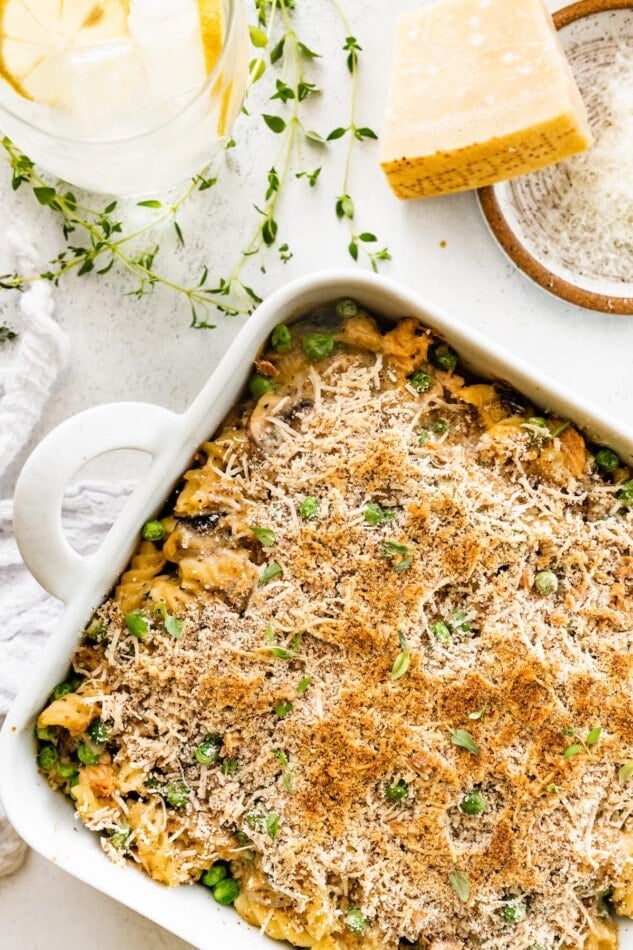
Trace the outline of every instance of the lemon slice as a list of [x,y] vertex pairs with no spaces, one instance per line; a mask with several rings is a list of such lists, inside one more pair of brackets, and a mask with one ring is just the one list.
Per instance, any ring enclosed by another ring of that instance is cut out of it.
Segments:
[[22,97],[53,106],[67,106],[70,101],[69,81],[60,65],[63,57],[83,48],[126,37],[129,0],[0,0],[0,75]]
[[204,54],[206,74],[210,75],[221,53],[223,44],[223,23],[222,0],[197,0],[200,23],[201,36]]

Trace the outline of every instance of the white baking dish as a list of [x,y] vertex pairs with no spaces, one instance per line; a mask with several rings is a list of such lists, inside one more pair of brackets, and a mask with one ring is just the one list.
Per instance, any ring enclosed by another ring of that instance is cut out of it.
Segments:
[[[15,531],[25,561],[41,584],[67,604],[62,620],[9,713],[0,737],[0,796],[11,821],[30,846],[61,867],[200,948],[260,948],[267,939],[240,920],[233,910],[219,907],[202,887],[183,887],[170,892],[130,866],[122,869],[112,865],[101,851],[98,838],[74,819],[67,799],[51,790],[36,768],[33,734],[34,721],[54,685],[65,677],[78,635],[127,563],[143,522],[158,511],[200,443],[212,434],[241,393],[253,359],[273,327],[343,296],[352,296],[369,309],[387,316],[414,316],[437,331],[454,346],[467,366],[484,376],[506,380],[543,408],[573,419],[591,439],[612,447],[633,464],[633,435],[595,409],[425,301],[386,279],[356,272],[336,271],[303,278],[277,291],[256,312],[234,342],[211,379],[184,414],[177,415],[155,406],[133,402],[96,407],[72,418],[48,435],[30,458],[20,478],[15,497]],[[152,465],[98,551],[87,559],[78,555],[64,539],[61,522],[61,500],[69,477],[90,459],[117,448],[137,448],[152,454]],[[621,946],[633,949],[633,925],[629,925]]]

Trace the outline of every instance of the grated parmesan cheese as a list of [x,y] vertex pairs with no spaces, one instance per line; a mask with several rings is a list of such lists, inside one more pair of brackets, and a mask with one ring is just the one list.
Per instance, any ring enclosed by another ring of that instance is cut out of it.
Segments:
[[[521,228],[540,258],[545,258],[571,272],[594,278],[626,282],[633,282],[633,48],[623,39],[611,63],[596,63],[590,59],[594,52],[589,46],[586,54],[593,68],[584,69],[581,59],[578,81],[586,103],[595,142],[592,148],[572,158],[511,183],[512,200],[521,217]],[[582,46],[574,55],[581,56]]]

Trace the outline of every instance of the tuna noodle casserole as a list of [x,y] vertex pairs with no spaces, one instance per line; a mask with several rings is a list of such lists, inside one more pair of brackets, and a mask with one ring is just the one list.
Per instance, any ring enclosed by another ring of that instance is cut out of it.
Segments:
[[217,435],[202,447],[159,519],[147,523],[128,570],[85,630],[67,681],[57,687],[38,720],[39,762],[51,785],[69,794],[82,821],[97,832],[110,859],[135,862],[154,879],[171,886],[196,882],[273,938],[310,948],[569,948],[607,950],[618,945],[609,909],[633,917],[633,721],[631,703],[633,620],[633,480],[612,450],[591,448],[570,422],[543,414],[512,390],[468,378],[454,352],[413,319],[384,325],[345,300],[290,327],[277,326],[240,402]]

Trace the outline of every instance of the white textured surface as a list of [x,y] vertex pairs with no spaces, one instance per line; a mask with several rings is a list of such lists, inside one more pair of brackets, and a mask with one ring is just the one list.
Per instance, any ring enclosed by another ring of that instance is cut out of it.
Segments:
[[[400,205],[391,195],[376,164],[374,146],[358,151],[350,190],[357,202],[359,230],[373,230],[390,248],[395,260],[383,270],[625,421],[633,417],[633,383],[629,357],[633,349],[633,321],[629,318],[609,317],[582,311],[554,299],[527,283],[497,250],[484,225],[472,194]],[[187,311],[173,298],[160,292],[139,302],[121,296],[122,280],[112,273],[104,279],[70,277],[57,293],[57,319],[70,336],[72,347],[67,374],[56,389],[31,444],[68,415],[92,405],[118,399],[147,399],[177,410],[185,407],[207,378],[242,321],[223,320],[216,331],[189,331]],[[186,945],[32,856],[21,871],[0,883],[1,950],[61,950],[71,943],[89,943],[91,950],[143,950],[151,946],[179,950]],[[229,152],[229,161],[240,173],[226,178],[222,188],[197,195],[180,220],[187,240],[186,253],[175,248],[170,234],[163,239],[166,256],[173,247],[174,273],[192,278],[208,263],[212,274],[225,275],[252,229],[251,203],[259,200],[277,142],[253,118],[236,129],[238,148]],[[317,190],[296,188],[279,215],[281,238],[289,243],[295,255],[285,267],[271,259],[265,276],[254,265],[248,280],[267,293],[289,278],[321,268],[348,265],[346,232],[333,213],[334,198],[340,191],[340,173],[330,171],[345,146],[335,143],[326,162],[316,151],[306,155],[306,166],[327,165]],[[409,0],[343,0],[363,50],[359,121],[378,127],[382,110],[392,22],[397,13],[416,4]],[[333,92],[316,108],[313,126],[323,132],[346,123],[344,97],[347,83],[338,30],[328,4],[305,4],[301,36],[324,55],[320,85]],[[0,200],[4,213],[32,234],[41,250],[56,251],[56,226],[47,210],[36,208],[27,193],[12,194],[6,175],[0,175]],[[18,295],[0,292],[0,324],[14,322]],[[18,462],[0,486],[0,498],[10,494]],[[106,464],[103,472],[121,471],[121,461]],[[134,471],[133,460],[124,459],[123,474]],[[0,245],[0,273],[7,250]]]

